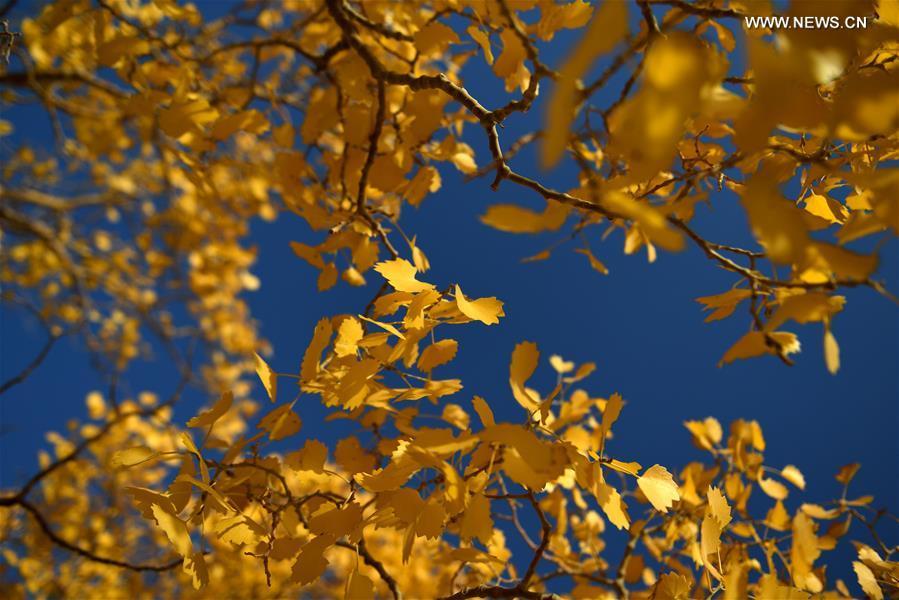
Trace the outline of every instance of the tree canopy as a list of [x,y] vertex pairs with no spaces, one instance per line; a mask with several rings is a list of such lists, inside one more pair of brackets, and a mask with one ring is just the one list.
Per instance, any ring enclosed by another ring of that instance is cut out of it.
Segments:
[[[44,326],[47,343],[21,372],[0,383],[0,393],[29,382],[58,339],[73,338],[110,382],[108,390],[87,395],[87,419],[49,437],[39,472],[0,496],[1,589],[6,597],[322,597],[723,598],[890,597],[899,593],[899,547],[879,531],[895,518],[850,484],[859,465],[834,466],[842,497],[784,501],[806,488],[800,468],[767,463],[764,431],[752,415],[728,424],[711,417],[684,423],[703,459],[684,465],[641,465],[616,451],[615,424],[632,412],[611,381],[590,383],[595,366],[542,355],[535,342],[480,350],[509,354],[508,397],[486,399],[463,391],[464,373],[453,371],[457,327],[502,327],[508,299],[467,293],[464,264],[450,281],[431,280],[421,232],[408,229],[403,215],[428,201],[447,178],[467,178],[484,191],[514,188],[521,202],[493,204],[479,220],[505,233],[553,235],[549,246],[535,240],[531,261],[552,261],[559,252],[581,253],[598,278],[610,275],[598,247],[655,258],[693,246],[702,252],[695,268],[725,270],[733,286],[697,299],[712,321],[742,319],[746,330],[721,356],[720,365],[770,354],[789,366],[802,355],[793,324],[819,323],[827,371],[838,373],[841,350],[831,326],[844,309],[847,288],[865,288],[882,303],[898,302],[876,267],[899,231],[899,2],[797,2],[781,15],[838,16],[839,29],[754,26],[746,18],[776,12],[768,2],[657,0],[445,0],[397,2],[338,0],[244,0],[211,17],[195,5],[167,0],[56,0],[28,14],[12,0],[0,6],[0,17],[22,13],[0,29],[1,301],[31,313]],[[245,295],[260,287],[250,225],[290,214],[304,221],[291,250],[319,273],[309,289],[370,288],[370,301],[348,314],[323,314],[293,372],[275,372],[258,322],[282,317],[251,312]],[[694,216],[725,202],[739,202],[749,246],[699,227]],[[167,357],[171,379],[129,398],[119,393],[130,367],[153,353]],[[337,439],[303,428],[305,406],[320,400],[331,423],[352,422],[357,432]],[[37,104],[55,136],[45,145],[9,135],[29,126],[15,111]],[[188,388],[203,390],[210,404],[184,423],[172,411]],[[828,552],[854,542],[853,581],[827,562]],[[486,61],[494,80],[465,80],[466,64]],[[546,359],[557,377],[545,390],[529,380]],[[535,152],[544,170],[522,172],[516,157]],[[519,406],[517,421],[497,419],[495,402]],[[503,131],[515,119],[529,123],[529,133],[511,140]],[[566,188],[552,186],[547,174],[564,167],[572,176]],[[559,65],[546,60],[547,52],[573,41]],[[610,538],[623,539],[623,551],[609,555]]]

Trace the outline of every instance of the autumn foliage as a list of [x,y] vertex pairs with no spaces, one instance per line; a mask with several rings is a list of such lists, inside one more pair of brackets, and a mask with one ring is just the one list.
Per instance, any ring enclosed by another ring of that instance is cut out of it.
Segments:
[[[76,338],[111,385],[86,397],[88,419],[54,435],[34,477],[0,495],[0,592],[5,597],[392,598],[725,598],[890,597],[899,593],[899,547],[877,532],[892,517],[851,484],[858,465],[833,466],[844,492],[839,499],[806,498],[791,511],[783,501],[806,487],[800,468],[766,463],[764,433],[755,419],[726,423],[685,414],[687,431],[671,431],[678,443],[692,438],[699,460],[685,465],[640,465],[619,454],[613,432],[630,409],[610,376],[593,383],[594,366],[545,355],[529,340],[500,351],[509,354],[508,397],[486,399],[463,391],[464,373],[453,372],[456,327],[502,327],[506,299],[474,296],[466,286],[464,267],[452,281],[433,281],[417,232],[403,229],[403,213],[427,201],[446,178],[464,177],[546,202],[543,210],[497,203],[479,218],[490,227],[516,234],[557,232],[558,244],[536,247],[529,260],[552,260],[556,251],[580,252],[599,277],[609,275],[596,247],[655,256],[694,245],[706,259],[695,268],[725,269],[734,285],[697,299],[712,320],[743,319],[747,330],[721,357],[721,364],[772,354],[788,365],[802,355],[791,324],[820,323],[828,371],[840,368],[840,348],[830,326],[844,309],[843,289],[862,286],[884,303],[897,300],[875,275],[880,247],[899,231],[899,5],[895,1],[796,3],[793,12],[870,16],[867,28],[826,31],[747,29],[742,17],[772,12],[767,4],[735,1],[435,0],[421,3],[342,0],[244,1],[214,17],[174,0],[56,0],[4,27],[0,59],[0,109],[37,101],[53,128],[53,143],[4,142],[28,123],[0,119],[3,302],[30,310],[46,327],[47,345],[2,391],[26,384],[57,339]],[[259,287],[249,225],[289,213],[306,222],[291,250],[319,273],[307,287],[367,286],[372,301],[349,314],[322,315],[294,372],[273,372],[256,322],[280,316],[251,314],[245,294]],[[694,227],[694,216],[725,193],[738,198],[756,244],[743,248]],[[171,379],[129,399],[118,392],[130,365],[152,353],[168,357]],[[536,173],[516,171],[516,155],[532,149],[547,170],[563,162],[578,174],[570,189],[554,189]],[[340,438],[303,429],[304,407],[320,400],[331,421],[352,421],[358,433]],[[489,107],[463,70],[468,61],[486,61],[508,101]],[[209,405],[185,423],[172,418],[173,408],[188,388],[204,390]],[[854,581],[827,570],[829,552],[855,540]],[[560,65],[544,63],[545,50],[566,36],[576,41]],[[557,384],[542,390],[529,381],[541,363],[554,369]],[[502,125],[513,119],[530,119],[532,134],[505,139]],[[517,403],[519,419],[503,423],[494,414],[497,403]],[[488,153],[477,155],[462,133],[473,129],[483,134]]]

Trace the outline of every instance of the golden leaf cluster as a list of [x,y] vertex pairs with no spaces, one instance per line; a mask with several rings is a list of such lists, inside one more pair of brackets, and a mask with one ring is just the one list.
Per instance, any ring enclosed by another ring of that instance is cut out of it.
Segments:
[[[733,598],[888,597],[899,593],[899,547],[882,539],[872,498],[848,493],[858,465],[845,465],[836,476],[844,491],[838,500],[796,503],[807,482],[799,466],[767,463],[761,423],[740,418],[726,428],[713,417],[684,423],[701,457],[686,465],[640,465],[618,448],[619,419],[641,420],[619,393],[587,390],[595,365],[542,354],[534,341],[477,351],[510,353],[507,395],[488,399],[467,392],[453,362],[467,347],[458,328],[503,327],[507,305],[487,290],[434,276],[418,234],[403,230],[403,213],[417,210],[449,177],[486,178],[512,200],[489,206],[481,222],[501,231],[554,239],[526,261],[545,260],[572,241],[594,271],[610,276],[606,256],[590,244],[618,236],[624,253],[694,250],[733,281],[730,289],[699,298],[711,322],[743,313],[749,326],[722,354],[720,364],[770,354],[790,365],[802,346],[793,325],[820,324],[825,367],[835,375],[841,356],[834,325],[852,287],[897,301],[877,277],[878,252],[899,233],[899,15],[894,2],[825,2],[829,14],[871,12],[869,27],[831,31],[747,29],[742,17],[774,9],[745,2],[530,0],[436,0],[422,3],[313,0],[237,3],[221,17],[207,18],[196,5],[167,0],[54,0],[23,20],[9,63],[0,63],[0,108],[33,101],[42,107],[55,135],[52,146],[28,141],[27,124],[0,119],[3,302],[29,310],[47,328],[47,349],[0,391],[24,384],[57,339],[75,337],[112,384],[86,398],[87,419],[49,437],[37,474],[0,496],[0,592],[6,597],[412,597]],[[322,315],[289,371],[281,371],[246,299],[261,286],[251,231],[276,218],[297,224],[290,252],[316,272],[307,287],[321,293],[340,285],[377,288],[370,302],[346,314]],[[711,239],[704,232],[708,207],[725,202],[741,207],[750,244]],[[171,383],[124,398],[129,366],[161,352],[171,361]],[[825,561],[854,525],[870,538],[856,542],[855,581],[844,582]],[[564,161],[574,175],[564,190],[522,173],[516,156],[531,150],[546,170]],[[173,416],[186,389],[200,390],[210,405],[188,419]],[[557,71],[540,57],[547,45],[578,38]],[[469,61],[485,62],[494,81],[466,80]],[[501,135],[511,121],[531,122],[530,132],[513,141]],[[506,103],[485,107],[480,88],[495,83]],[[795,2],[789,15],[820,10],[813,2]],[[734,72],[738,44],[748,55],[744,72]],[[470,143],[472,130],[486,142],[484,154]]]

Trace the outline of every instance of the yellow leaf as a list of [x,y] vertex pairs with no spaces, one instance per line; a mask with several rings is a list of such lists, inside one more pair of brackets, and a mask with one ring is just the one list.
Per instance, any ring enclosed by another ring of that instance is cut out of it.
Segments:
[[[354,436],[350,436],[340,440],[337,444],[334,455],[336,463],[345,471],[351,475],[362,472],[371,472],[375,467],[376,461],[374,456],[363,449],[358,439]],[[317,464],[317,470],[321,471],[327,454],[327,450],[322,444],[321,449],[323,450],[321,464]]]
[[89,417],[92,419],[100,419],[106,414],[107,406],[101,393],[97,391],[91,391],[86,398],[86,403]]
[[359,315],[359,318],[365,321],[373,324],[396,336],[401,339],[405,339],[405,335],[392,325],[371,319],[363,315]]
[[490,44],[489,34],[483,31],[476,25],[471,25],[467,30],[467,32],[472,38],[481,48],[484,54],[485,59],[488,64],[492,65],[494,61],[494,56]]
[[637,485],[655,509],[665,514],[672,505],[674,501],[678,501],[680,498],[678,491],[678,487],[670,473],[663,467],[659,465],[654,465],[647,470],[644,474],[637,479]]
[[595,270],[599,272],[604,275],[608,275],[609,271],[607,267],[598,259],[593,255],[592,251],[588,248],[578,248],[574,251],[586,256],[588,259],[591,267]]
[[685,425],[693,436],[694,442],[702,449],[710,450],[722,440],[723,432],[720,423],[712,417],[708,417],[703,421],[686,421]]
[[416,295],[404,292],[392,292],[383,295],[374,302],[374,316],[385,316],[394,314],[400,307],[410,305],[411,301],[415,299]]
[[785,507],[782,501],[778,500],[773,508],[767,512],[765,523],[767,526],[778,531],[785,531],[789,529],[791,525],[790,516]]
[[297,471],[313,471],[319,473],[323,472],[324,466],[327,459],[328,451],[327,447],[322,443],[313,439],[309,439],[305,443],[302,449],[288,454],[285,458],[285,464],[290,468]]
[[636,477],[638,472],[641,470],[642,466],[636,462],[623,462],[612,458],[609,462],[603,463],[603,465],[616,471]]
[[266,529],[245,515],[239,514],[223,518],[216,524],[215,529],[221,540],[227,543],[237,546],[254,546],[260,542],[267,532]]
[[718,40],[726,52],[730,52],[734,51],[736,47],[736,41],[732,32],[727,26],[723,25],[718,22],[713,20],[706,21],[715,29]]
[[458,170],[465,174],[470,175],[474,174],[477,170],[477,165],[472,155],[467,152],[458,152],[451,157],[451,161]]
[[846,500],[845,502],[847,506],[865,506],[871,504],[873,501],[873,496],[868,495],[866,496],[862,496],[858,498],[851,500]]
[[397,466],[392,463],[382,469],[378,469],[369,474],[365,473],[357,476],[359,483],[367,490],[375,493],[394,490],[403,485],[412,475],[417,469],[411,467],[401,466]]
[[291,123],[286,122],[272,130],[272,139],[280,146],[286,148],[292,148],[294,143],[295,131]]
[[468,540],[475,537],[480,540],[483,544],[488,545],[493,534],[493,522],[490,511],[490,501],[482,495],[477,494],[471,497],[468,506],[463,514],[460,527],[460,537],[464,540]]
[[443,462],[440,467],[443,474],[444,484],[443,494],[444,498],[444,506],[448,514],[451,516],[457,515],[465,509],[468,501],[468,486],[466,482],[455,468],[447,462]]
[[731,509],[721,491],[717,487],[711,486],[707,492],[708,504],[708,511],[718,522],[722,529],[728,525],[732,521]]
[[269,432],[269,439],[275,441],[293,435],[299,431],[301,427],[301,418],[292,410],[294,403],[290,403],[281,406],[273,410],[260,420],[258,428],[263,429]]
[[691,588],[689,581],[684,575],[673,572],[669,572],[660,577],[653,596],[656,600],[689,600]]
[[455,426],[461,430],[466,432],[469,428],[470,422],[470,417],[461,406],[453,403],[447,403],[442,411],[441,418],[445,421]]
[[833,519],[840,515],[840,511],[837,509],[826,509],[820,505],[808,503],[804,503],[799,507],[802,511],[811,517],[817,519]]
[[605,439],[612,426],[619,417],[623,406],[623,400],[620,394],[614,392],[607,402],[602,412],[602,420],[600,430],[601,439]]
[[740,302],[751,296],[751,290],[739,288],[734,288],[722,294],[697,298],[696,301],[704,304],[705,310],[714,309],[712,313],[705,319],[706,323],[726,318],[732,313]]
[[825,293],[813,292],[809,292],[790,296],[783,300],[765,326],[765,331],[773,331],[789,319],[801,324],[820,321],[827,321],[834,315],[842,310],[845,304],[845,296],[829,296]]
[[259,355],[254,353],[255,361],[255,369],[258,376],[262,382],[271,401],[274,402],[276,398],[277,388],[277,375],[273,372],[269,366]]
[[858,471],[861,465],[858,463],[850,463],[841,467],[835,478],[840,483],[847,487]]
[[213,501],[212,504],[217,512],[228,513],[236,510],[233,504],[223,495],[216,489],[210,485],[202,481],[198,480],[188,474],[184,473],[177,476],[177,481],[187,483],[197,487],[208,495],[207,502]]
[[[716,568],[715,563],[718,559],[718,554],[722,529],[721,525],[715,518],[710,515],[706,515],[702,522],[701,529],[700,554],[703,564],[714,577],[719,580],[723,578],[722,573]],[[715,557],[710,559],[710,556]]]
[[159,126],[168,135],[174,138],[179,138],[187,132],[202,132],[202,128],[218,119],[219,112],[204,98],[195,97],[172,103],[169,108],[159,110]]
[[557,373],[562,374],[568,373],[574,369],[575,363],[571,361],[565,361],[561,356],[557,355],[551,355],[549,361],[551,366],[555,369]]
[[371,391],[370,380],[379,372],[381,365],[376,359],[365,358],[351,366],[338,385],[336,392],[338,403],[349,410],[360,406]]
[[494,297],[489,297],[472,300],[467,300],[464,296],[460,287],[456,284],[455,291],[455,299],[460,312],[471,319],[480,321],[487,325],[497,324],[499,321],[499,317],[505,316],[503,309],[503,302]]
[[539,352],[536,345],[532,342],[524,342],[517,344],[513,352],[510,367],[510,384],[515,400],[531,414],[538,408],[539,403],[537,398],[532,397],[525,388],[524,385],[536,369],[539,358]]
[[804,260],[805,248],[808,242],[808,231],[800,209],[782,197],[777,187],[777,179],[775,174],[761,170],[747,184],[742,197],[742,202],[747,213],[755,236],[766,251],[772,261],[783,264],[798,263]]
[[183,557],[189,557],[192,553],[192,544],[189,531],[185,522],[158,504],[152,505],[152,514],[159,528],[163,531],[178,553]]
[[416,33],[414,37],[414,42],[417,49],[423,54],[427,54],[433,51],[444,52],[450,43],[459,43],[459,38],[455,31],[450,27],[438,21],[432,21],[427,25]]
[[544,41],[552,40],[557,30],[565,28],[570,29],[583,27],[589,21],[593,11],[590,3],[583,0],[577,0],[563,4],[549,3],[541,5],[541,19],[536,23],[537,35]]
[[440,189],[442,182],[439,171],[430,165],[419,168],[414,178],[408,184],[405,189],[404,194],[407,202],[413,206],[419,206],[427,194],[436,192]]
[[587,377],[594,372],[596,367],[595,363],[588,362],[581,365],[573,375],[568,377],[564,377],[563,380],[566,383],[575,383]]
[[759,580],[759,587],[758,598],[768,598],[780,600],[810,600],[811,595],[794,587],[786,585],[782,585],[775,574],[763,575]]
[[357,570],[353,570],[348,577],[345,598],[348,600],[374,600],[375,597],[373,581]]
[[292,568],[291,581],[304,585],[312,582],[319,578],[325,571],[329,563],[323,556],[324,552],[333,545],[336,540],[332,535],[319,535],[303,546]]
[[295,241],[291,241],[290,244],[291,248],[296,255],[304,260],[312,266],[320,269],[324,269],[324,263],[322,259],[321,254],[317,248]]
[[627,529],[630,525],[630,520],[627,512],[626,507],[620,494],[615,488],[601,481],[596,483],[595,492],[597,501],[611,523],[619,529]]
[[147,447],[139,446],[115,452],[110,461],[110,466],[117,468],[128,468],[148,461],[158,456],[159,453]]
[[521,260],[522,263],[536,262],[546,260],[551,257],[551,253],[548,249],[531,256],[526,257]]
[[533,490],[542,489],[547,483],[560,477],[569,463],[565,449],[560,445],[542,441],[531,431],[523,427],[506,423],[486,428],[480,434],[481,439],[486,442],[504,443],[507,447],[504,453],[502,467],[512,480]]
[[[775,349],[769,346],[766,340],[766,333],[758,331],[750,331],[734,344],[724,355],[717,365],[721,366],[739,359],[744,359],[762,355],[776,353]],[[767,334],[775,345],[779,346],[785,354],[800,352],[800,344],[794,333],[776,331]]]
[[859,585],[868,598],[875,600],[883,600],[883,593],[874,573],[869,567],[862,562],[858,561],[853,561],[853,570],[855,571]]
[[364,330],[358,320],[353,317],[347,317],[342,321],[338,330],[338,334],[334,346],[335,352],[338,357],[352,356],[356,354],[357,347],[358,343],[364,335]]
[[454,548],[449,553],[449,558],[456,561],[460,561],[464,563],[472,563],[488,565],[492,565],[491,569],[495,569],[495,566],[504,564],[503,561],[487,553],[472,547]]
[[529,74],[524,64],[528,56],[524,45],[511,27],[504,27],[500,33],[503,49],[497,60],[493,63],[493,71],[499,77],[505,80],[505,87],[508,92],[517,87],[523,88],[529,80]]
[[650,240],[669,251],[677,251],[682,249],[684,245],[683,235],[672,227],[660,210],[643,201],[637,200],[622,191],[611,191],[602,195],[599,202],[613,213],[634,221]]
[[804,207],[807,212],[832,224],[845,222],[849,215],[849,210],[844,207],[841,203],[833,199],[821,195],[813,194],[804,199]]
[[365,285],[366,281],[360,272],[354,267],[351,266],[346,268],[341,275],[342,279],[353,286],[359,287]]
[[758,482],[762,490],[769,496],[777,500],[784,500],[788,495],[789,491],[783,484],[776,480],[763,477],[760,470],[758,478]]
[[187,427],[210,427],[230,409],[233,401],[233,395],[229,390],[222,394],[220,398],[212,408],[197,415],[190,419],[187,423]]
[[426,272],[430,267],[429,261],[421,248],[415,245],[415,238],[410,243],[414,266],[420,272]]
[[824,334],[824,343],[823,343],[825,358],[825,363],[828,370],[831,374],[835,374],[838,372],[840,365],[840,353],[839,346],[835,337],[828,327]]
[[415,526],[415,534],[433,539],[438,538],[443,532],[447,515],[441,503],[433,498],[427,502],[417,518]]
[[194,589],[198,590],[206,586],[209,581],[209,576],[204,556],[201,552],[197,552],[188,557],[184,557],[183,568],[184,572],[190,576]]
[[180,511],[176,507],[173,499],[168,495],[144,488],[132,486],[128,486],[124,488],[125,492],[132,496],[135,505],[143,517],[149,519],[153,518],[153,514],[152,509],[154,505],[161,505],[165,511],[175,514]]
[[472,402],[474,409],[478,415],[484,427],[490,427],[494,425],[495,421],[493,413],[486,401],[481,396],[474,396]]
[[813,565],[821,553],[818,539],[815,533],[815,523],[804,513],[800,511],[794,516],[792,531],[793,535],[790,555],[791,571],[795,585],[799,588],[815,592],[821,592],[821,583],[813,572]]
[[403,326],[406,330],[423,329],[425,324],[425,311],[440,299],[440,294],[436,291],[425,291],[415,295],[407,308],[407,312],[403,320]]
[[98,61],[102,66],[110,67],[114,65],[123,57],[132,57],[147,53],[150,47],[147,41],[137,36],[132,36],[120,35],[98,45],[97,50]]
[[393,260],[381,262],[375,265],[374,269],[384,277],[396,291],[415,293],[436,289],[432,284],[421,282],[416,279],[416,268],[403,258],[398,258]]
[[316,512],[309,521],[308,529],[317,534],[328,534],[338,538],[348,535],[361,525],[363,518],[363,508],[355,502],[351,502],[339,507],[329,503],[323,505],[322,509]]
[[599,55],[612,49],[628,33],[628,3],[615,0],[607,0],[595,14],[589,27],[561,69],[548,105],[544,139],[541,148],[541,162],[545,169],[554,166],[561,158],[568,141],[571,124],[576,115],[579,102],[579,81]]
[[302,361],[300,375],[302,381],[307,382],[313,380],[317,375],[322,351],[328,346],[332,333],[332,327],[330,321],[326,318],[322,318],[316,325],[312,339],[304,354]]
[[268,557],[273,560],[286,560],[295,556],[299,553],[303,545],[303,541],[294,537],[279,537],[273,542]]
[[543,212],[539,213],[526,208],[510,204],[499,204],[488,207],[487,213],[480,218],[483,223],[498,230],[513,233],[537,233],[547,231],[556,231],[564,225],[569,209],[563,204],[549,200]]
[[875,270],[878,264],[878,258],[877,254],[865,255],[854,252],[840,246],[819,242],[815,242],[808,247],[807,258],[807,265],[813,268],[830,270],[838,278],[864,280]]
[[255,134],[261,134],[269,128],[269,123],[263,114],[254,108],[249,110],[225,115],[219,118],[210,132],[210,137],[216,140],[225,140],[229,138],[238,131],[246,131]]
[[805,490],[805,480],[803,475],[799,469],[793,465],[787,465],[782,469],[781,474],[785,479],[801,490]]
[[208,467],[199,450],[189,433],[185,431],[179,437],[182,444],[188,451],[196,456],[201,470],[201,474],[204,482],[209,482],[209,476]]
[[423,371],[429,372],[436,367],[451,361],[457,352],[458,344],[455,340],[449,339],[441,340],[427,347],[422,353],[418,361],[418,368]]
[[333,287],[337,282],[339,274],[337,267],[334,263],[325,263],[317,280],[317,287],[318,291],[325,291]]

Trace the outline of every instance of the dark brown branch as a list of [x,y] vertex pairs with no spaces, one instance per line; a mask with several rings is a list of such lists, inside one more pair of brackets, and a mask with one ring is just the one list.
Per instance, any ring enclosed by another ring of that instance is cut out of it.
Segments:
[[57,71],[37,71],[33,73],[15,72],[0,73],[0,85],[6,85],[14,87],[32,87],[33,82],[44,84],[69,83],[80,83],[101,91],[121,99],[127,96],[126,92],[103,80],[81,73]]
[[531,600],[551,600],[557,597],[553,594],[545,594],[538,592],[527,590],[522,590],[517,587],[509,588],[498,586],[479,586],[465,589],[448,596],[441,597],[439,600],[462,600],[470,598],[523,598]]
[[638,0],[638,4],[643,18],[650,36],[656,35],[660,33],[660,30],[658,22],[649,5],[645,0]]
[[16,504],[25,499],[32,489],[46,477],[61,467],[78,458],[85,449],[103,437],[113,428],[133,416],[145,417],[154,415],[164,408],[173,405],[180,396],[189,380],[190,373],[185,373],[182,377],[176,389],[168,399],[154,407],[144,410],[122,413],[109,421],[91,436],[85,438],[74,447],[67,455],[52,462],[32,476],[20,490],[12,496],[0,498],[0,506],[10,506]]
[[[100,556],[90,551],[64,539],[54,532],[44,515],[32,504],[23,498],[17,498],[13,504],[22,508],[30,514],[46,537],[55,545],[93,562],[109,565],[139,572],[165,572],[180,566],[184,560],[178,558],[159,565],[149,564],[133,563],[117,559]],[[5,505],[0,502],[0,506]]]
[[369,147],[359,180],[356,204],[356,209],[358,213],[366,213],[366,192],[368,179],[370,171],[376,157],[378,145],[384,124],[386,111],[386,87],[383,80],[377,79],[377,106],[375,116],[375,120],[369,138]]
[[0,196],[12,201],[31,205],[58,212],[63,212],[89,206],[104,206],[122,204],[122,194],[110,192],[97,194],[90,194],[66,199],[32,189],[18,189],[0,188]]
[[359,543],[355,545],[342,540],[336,543],[338,546],[356,551],[362,558],[364,562],[376,570],[381,578],[387,586],[395,600],[402,600],[402,594],[399,589],[396,581],[386,570],[383,564],[371,555],[366,546],[364,539],[360,539]]
[[51,333],[38,353],[20,372],[3,383],[0,387],[0,396],[10,389],[24,382],[44,361],[60,336]]
[[542,533],[542,538],[527,568],[518,585],[518,589],[525,590],[534,574],[538,565],[544,554],[549,543],[552,531],[550,524],[535,497],[533,492],[529,492],[527,498],[540,520]]
[[629,533],[628,541],[626,545],[616,571],[613,583],[620,598],[626,600],[629,596],[629,592],[626,586],[625,576],[627,563],[635,548],[637,543],[642,538],[642,525],[633,524]]
[[350,6],[344,5],[345,12],[354,20],[363,26],[385,37],[399,41],[413,41],[414,38],[406,34],[395,31],[382,24],[373,22]]
[[704,6],[699,3],[694,4],[683,0],[646,0],[646,2],[652,5],[665,5],[674,7],[684,13],[691,15],[708,19],[713,18],[727,18],[742,19],[746,14],[732,9],[718,8],[711,6]]

